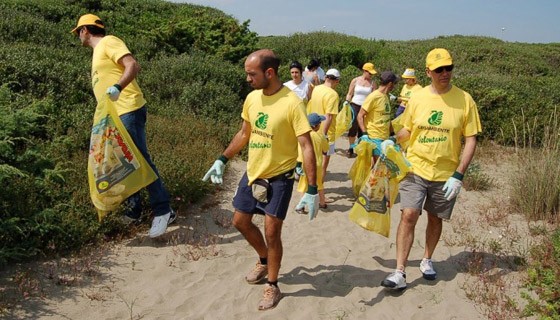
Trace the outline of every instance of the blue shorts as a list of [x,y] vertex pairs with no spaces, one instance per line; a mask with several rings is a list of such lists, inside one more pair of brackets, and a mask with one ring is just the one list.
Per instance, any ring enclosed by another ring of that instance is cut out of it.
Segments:
[[239,183],[239,184],[233,199],[233,206],[237,211],[248,214],[267,214],[275,217],[281,220],[285,220],[292,195],[294,181],[293,174],[284,174],[268,179],[269,184],[268,195],[267,197],[268,203],[258,202],[253,196],[252,187],[248,185],[248,180],[247,173],[245,172]]

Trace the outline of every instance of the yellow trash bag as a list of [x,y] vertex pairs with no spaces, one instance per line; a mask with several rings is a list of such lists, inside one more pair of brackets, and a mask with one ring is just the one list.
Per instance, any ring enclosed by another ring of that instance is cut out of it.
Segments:
[[386,155],[383,159],[389,169],[390,173],[390,179],[395,179],[397,183],[401,181],[411,169],[411,165],[405,157],[402,152],[398,150],[393,146],[388,146],[386,150]]
[[371,167],[372,156],[372,152],[376,145],[372,143],[365,141],[360,141],[358,145],[353,149],[357,155],[356,159],[349,171],[349,177],[352,181],[352,189],[355,196],[358,196],[361,188],[370,171]]
[[88,160],[88,177],[91,199],[98,212],[98,220],[102,220],[108,212],[116,210],[123,201],[158,178],[137,148],[116,112],[114,105],[108,98],[98,104],[95,112],[91,136]]
[[[400,115],[391,121],[391,123],[394,133],[397,134],[404,126],[401,124],[402,114]],[[403,151],[406,151],[409,145],[409,141],[408,140],[406,141],[402,141],[399,143]]]
[[352,125],[353,120],[355,115],[353,115],[353,111],[350,105],[345,103],[342,108],[338,113],[336,117],[335,134],[335,140],[342,136],[345,132],[349,130]]
[[363,228],[377,233],[386,237],[389,237],[390,227],[390,205],[392,205],[390,198],[391,188],[389,184],[389,170],[383,161],[378,160],[374,166],[374,168],[369,171],[369,175],[367,179],[360,190],[358,197],[349,214],[349,219]]

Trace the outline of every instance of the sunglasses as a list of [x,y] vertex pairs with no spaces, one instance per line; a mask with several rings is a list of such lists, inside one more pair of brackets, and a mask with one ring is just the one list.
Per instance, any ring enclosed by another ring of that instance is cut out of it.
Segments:
[[431,70],[438,74],[442,73],[444,70],[448,72],[451,72],[453,70],[454,66],[455,65],[450,65],[446,66],[442,66],[437,68],[433,70]]

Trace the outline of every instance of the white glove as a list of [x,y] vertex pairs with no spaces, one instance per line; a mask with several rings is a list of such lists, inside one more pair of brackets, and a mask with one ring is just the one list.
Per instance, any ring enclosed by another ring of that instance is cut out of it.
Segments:
[[304,176],[305,174],[303,169],[300,165],[300,167],[296,167],[295,169],[295,173],[300,176]]
[[391,101],[395,101],[397,98],[395,95],[391,94],[389,94],[390,100]]
[[350,105],[350,102],[347,100],[345,100],[343,104],[343,106]]
[[386,155],[386,153],[387,147],[392,146],[396,145],[395,144],[393,140],[387,139],[382,142],[380,146],[382,154],[385,155]]
[[446,192],[444,196],[448,201],[456,197],[459,193],[461,189],[462,185],[462,181],[454,177],[450,177],[446,182],[442,189],[442,190]]
[[205,175],[202,180],[207,181],[210,177],[213,184],[222,184],[223,180],[222,176],[225,168],[225,163],[218,159],[219,160],[216,160],[212,166]]
[[113,101],[117,101],[119,98],[121,91],[120,85],[116,84],[107,89],[106,93],[108,94],[110,99]]

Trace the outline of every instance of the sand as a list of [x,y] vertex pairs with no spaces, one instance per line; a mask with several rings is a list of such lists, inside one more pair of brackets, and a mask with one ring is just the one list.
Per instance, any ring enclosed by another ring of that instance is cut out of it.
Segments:
[[[468,299],[463,288],[469,276],[464,272],[468,250],[459,240],[454,247],[441,240],[433,258],[438,277],[435,281],[424,280],[418,267],[424,250],[425,214],[419,220],[407,270],[408,289],[394,292],[381,287],[380,283],[395,266],[395,236],[400,214],[398,203],[392,210],[391,235],[386,238],[361,228],[348,220],[348,213],[353,204],[351,191],[347,173],[354,160],[338,154],[332,156],[325,186],[327,196],[335,200],[312,221],[290,210],[284,224],[283,233],[284,254],[278,284],[284,296],[275,309],[258,312],[257,305],[263,291],[263,284],[251,285],[244,282],[244,276],[256,263],[257,255],[244,239],[231,225],[232,206],[230,201],[246,164],[238,160],[230,162],[223,186],[203,204],[179,212],[180,218],[161,239],[151,240],[145,230],[134,238],[118,244],[100,256],[91,276],[83,276],[75,285],[52,285],[43,299],[29,299],[11,316],[19,318],[64,319],[413,319],[484,319],[481,309]],[[480,205],[481,193],[462,190],[452,218],[463,222],[471,213],[473,203]],[[445,222],[442,239],[460,239],[461,232],[449,222]],[[301,195],[294,190],[290,208],[295,206]],[[345,148],[348,142],[343,138],[337,142],[337,148]],[[256,216],[255,221],[262,227],[263,218]]]

